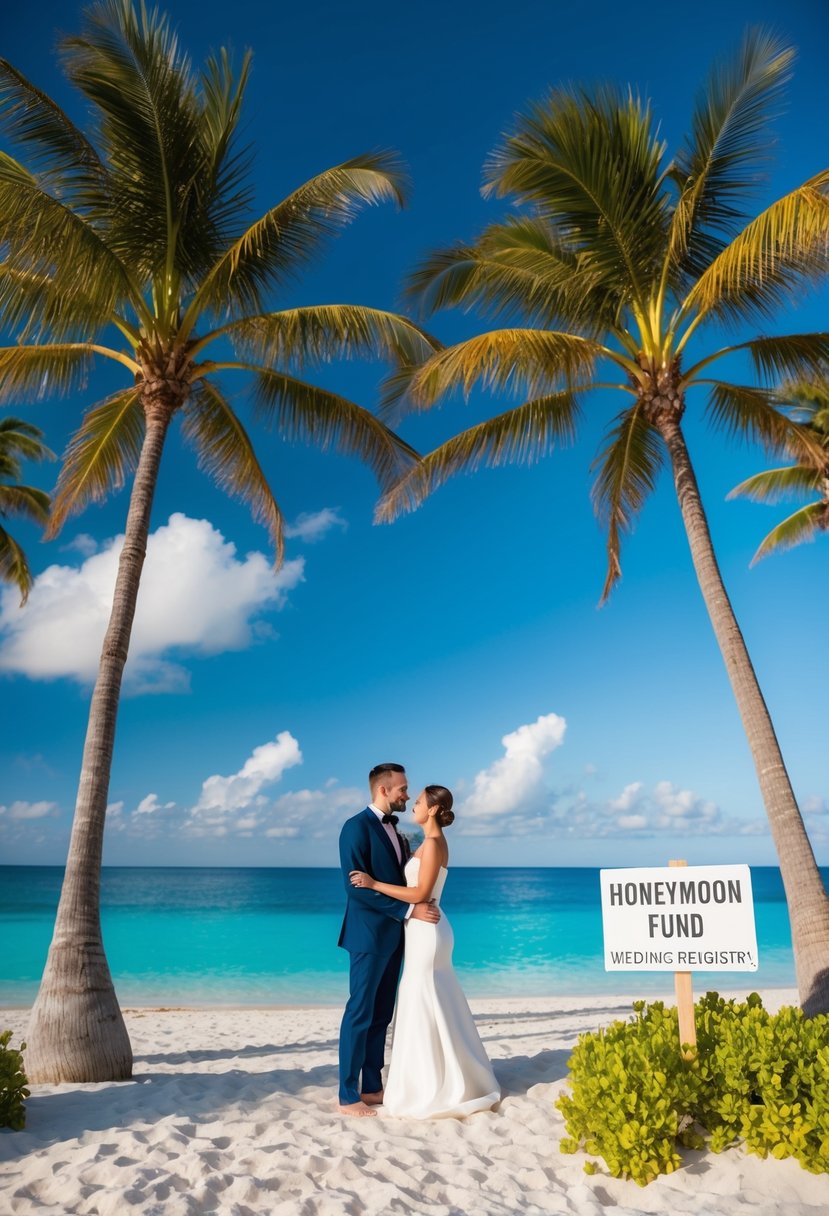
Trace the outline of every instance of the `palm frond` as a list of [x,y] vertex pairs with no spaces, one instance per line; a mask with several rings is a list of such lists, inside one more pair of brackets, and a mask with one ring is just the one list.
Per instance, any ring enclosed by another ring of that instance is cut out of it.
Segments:
[[342,358],[372,355],[406,365],[419,364],[441,347],[439,342],[406,318],[386,311],[356,305],[316,305],[247,317],[224,328],[224,332],[243,355],[265,364],[290,364],[300,367]]
[[475,383],[487,388],[535,395],[552,390],[557,379],[583,379],[588,376],[597,358],[611,353],[593,340],[562,332],[525,329],[501,329],[480,335],[438,352],[417,370],[411,379],[410,400],[416,408],[427,409],[446,392],[461,390],[467,397]]
[[[135,305],[137,296],[126,269],[113,251],[85,219],[43,188],[37,179],[22,166],[4,153],[0,153],[0,241],[5,247],[5,265],[8,270],[30,276],[44,287],[47,280],[53,315],[57,314],[65,326],[88,324],[102,325],[109,319],[119,302],[128,298]],[[56,300],[62,301],[60,311],[55,304]]]
[[204,203],[222,243],[229,243],[238,231],[240,216],[248,213],[253,197],[252,182],[247,178],[252,156],[247,148],[235,149],[235,138],[241,115],[242,104],[250,73],[252,55],[249,50],[244,54],[238,76],[234,72],[230,53],[223,47],[217,56],[209,56],[201,77],[202,109],[202,131],[206,152],[205,183],[201,188],[205,196]]
[[770,453],[785,451],[810,464],[822,464],[825,456],[820,440],[810,429],[795,422],[779,409],[780,401],[776,393],[762,388],[728,383],[720,381],[697,382],[712,384],[706,411],[708,417],[714,426],[723,430],[732,438],[738,438],[748,442],[758,442]]
[[778,395],[794,419],[824,436],[829,436],[829,367],[822,367],[818,373],[784,381],[778,388]]
[[689,273],[697,277],[722,247],[722,237],[731,238],[748,217],[741,202],[757,187],[757,170],[768,158],[768,141],[760,138],[778,102],[781,90],[789,77],[794,52],[774,36],[761,30],[748,30],[737,56],[715,64],[696,102],[689,139],[676,158],[675,167],[680,193],[672,220],[670,239],[671,256]]
[[821,492],[823,476],[820,470],[797,464],[763,471],[746,479],[735,487],[728,493],[727,498],[744,497],[756,502],[775,503],[788,497]]
[[616,305],[633,300],[642,303],[656,268],[661,263],[669,219],[668,199],[660,168],[664,147],[655,135],[650,109],[631,93],[624,94],[608,85],[591,95],[577,91],[558,90],[517,120],[516,129],[491,156],[485,170],[486,194],[511,195],[554,224],[558,232],[575,249],[589,253],[592,268],[599,272]]
[[731,349],[748,351],[758,375],[769,383],[775,383],[788,378],[795,380],[815,380],[824,374],[829,364],[829,332],[761,337],[738,345]]
[[62,41],[61,50],[67,76],[92,102],[101,121],[100,143],[111,168],[112,204],[108,211],[108,243],[121,257],[144,275],[158,276],[176,267],[185,273],[192,269],[189,245],[193,235],[190,224],[182,221],[193,209],[193,189],[204,169],[204,147],[200,132],[196,80],[167,19],[156,10],[135,7],[129,0],[101,0],[85,12],[82,34]]
[[0,580],[16,585],[21,593],[21,606],[26,602],[33,583],[31,572],[24,552],[18,542],[0,525]]
[[444,307],[481,308],[496,318],[516,318],[528,324],[559,328],[565,320],[595,337],[618,321],[618,309],[614,308],[611,296],[604,288],[603,276],[587,256],[571,249],[548,222],[538,217],[511,217],[505,223],[489,226],[473,245],[458,245],[434,252],[410,276],[406,295],[420,302],[424,312],[430,313]]
[[454,475],[463,471],[471,472],[482,466],[495,467],[507,463],[533,463],[558,446],[572,440],[581,413],[577,393],[564,390],[525,403],[468,429],[444,443],[421,459],[383,496],[376,509],[376,522],[390,522],[402,513],[415,510],[430,494]]
[[664,447],[657,431],[648,421],[640,403],[621,412],[609,432],[606,444],[591,466],[599,471],[592,489],[592,497],[597,514],[608,534],[607,546],[608,570],[600,602],[605,603],[621,573],[620,551],[623,534],[632,530],[636,518],[649,494],[653,491],[665,457]]
[[0,401],[20,397],[38,400],[55,393],[84,386],[94,352],[92,344],[82,343],[0,347]]
[[0,419],[0,475],[18,477],[20,472],[20,458],[30,461],[40,461],[54,458],[54,454],[42,441],[43,433],[37,426],[15,417],[8,416]]
[[274,547],[276,567],[280,566],[284,557],[283,517],[256,456],[250,439],[236,414],[218,388],[207,380],[201,380],[196,384],[184,408],[183,435],[198,451],[199,465],[222,490],[247,503],[254,519],[267,527]]
[[760,544],[752,560],[751,566],[773,552],[784,550],[804,542],[814,540],[818,533],[826,530],[829,525],[829,505],[825,500],[807,505],[791,515],[769,533]]
[[358,457],[370,466],[384,491],[418,456],[415,451],[366,409],[338,395],[280,372],[261,367],[256,376],[255,403],[257,413],[287,441],[301,440],[311,442],[321,451],[334,450]]
[[817,280],[829,270],[829,173],[828,169],[775,202],[742,230],[720,253],[701,275],[683,302],[683,313],[716,316],[735,321],[771,315],[794,296],[796,291],[806,282]]
[[317,253],[324,242],[353,220],[363,206],[389,201],[403,204],[403,177],[398,159],[393,154],[381,152],[352,159],[311,179],[250,226],[222,255],[207,273],[196,293],[187,316],[193,319],[207,309],[221,315],[240,309],[262,311],[265,289],[284,283]]
[[12,141],[18,142],[26,148],[32,169],[43,177],[53,189],[76,202],[88,202],[106,190],[108,173],[93,144],[52,99],[38,88],[5,59],[0,59],[0,124]]
[[8,485],[0,484],[0,516],[13,516],[24,517],[34,522],[43,524],[48,520],[50,501],[49,495],[45,492],[30,486],[20,485]]
[[57,484],[47,538],[56,536],[68,517],[80,511],[91,502],[103,500],[113,489],[120,489],[137,466],[145,429],[144,416],[140,401],[140,388],[134,387],[115,394],[89,411],[67,448]]

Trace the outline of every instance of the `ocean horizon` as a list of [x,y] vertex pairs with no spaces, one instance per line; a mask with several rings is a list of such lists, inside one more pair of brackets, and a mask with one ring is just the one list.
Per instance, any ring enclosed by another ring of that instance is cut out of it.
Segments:
[[[337,946],[345,896],[338,868],[107,866],[102,869],[102,932],[117,995],[123,1005],[338,1005],[347,998],[348,958]],[[441,905],[455,932],[455,967],[468,997],[591,995],[622,992],[646,995],[672,990],[670,972],[604,972],[599,868],[453,867]],[[4,945],[0,979],[0,1007],[26,1006],[34,1000],[50,942],[63,873],[63,866],[0,866],[0,929]],[[751,867],[759,959],[755,972],[694,972],[695,991],[794,987],[795,976],[787,909],[778,868]]]

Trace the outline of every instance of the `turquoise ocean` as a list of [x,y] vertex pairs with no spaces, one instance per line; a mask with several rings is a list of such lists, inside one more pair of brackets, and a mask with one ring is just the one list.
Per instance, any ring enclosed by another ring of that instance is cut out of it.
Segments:
[[[271,1005],[342,1004],[347,994],[347,955],[336,946],[345,901],[341,875],[336,869],[240,868],[116,868],[102,870],[102,920],[105,948],[122,1005]],[[455,930],[455,967],[469,997],[670,992],[671,974],[604,972],[598,868],[453,868],[441,903]],[[27,1005],[33,1001],[49,945],[62,877],[61,867],[0,866],[0,1007]],[[695,991],[795,986],[788,917],[779,871],[771,867],[751,867],[760,967],[755,973],[695,973]]]

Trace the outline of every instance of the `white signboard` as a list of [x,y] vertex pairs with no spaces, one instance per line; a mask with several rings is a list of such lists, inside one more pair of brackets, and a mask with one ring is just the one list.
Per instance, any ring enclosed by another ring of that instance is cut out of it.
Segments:
[[605,963],[605,970],[692,971],[697,970],[756,971],[758,960],[750,873],[748,865],[713,865],[709,866],[608,869],[600,870]]

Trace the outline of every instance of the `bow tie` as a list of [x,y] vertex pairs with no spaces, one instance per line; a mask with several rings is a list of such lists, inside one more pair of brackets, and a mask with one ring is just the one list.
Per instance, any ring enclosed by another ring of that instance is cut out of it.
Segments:
[[381,821],[384,824],[390,824],[396,826],[399,821],[398,816],[390,813],[383,815]]

